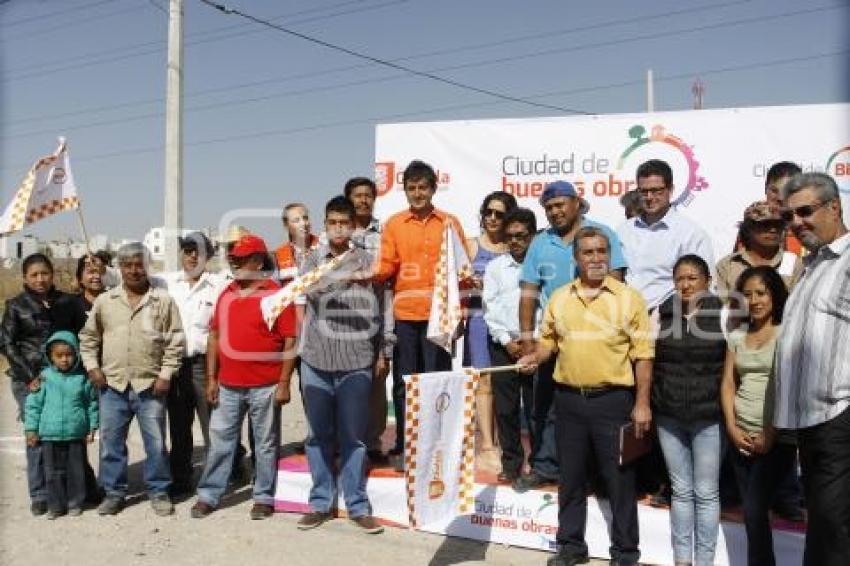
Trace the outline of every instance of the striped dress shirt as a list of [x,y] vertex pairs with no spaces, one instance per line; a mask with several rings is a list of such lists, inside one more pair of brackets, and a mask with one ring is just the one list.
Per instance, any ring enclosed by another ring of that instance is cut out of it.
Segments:
[[[376,357],[376,336],[382,336],[382,319],[379,299],[376,295],[375,288],[370,282],[350,282],[349,278],[353,272],[370,270],[373,260],[363,248],[352,247],[349,255],[335,270],[328,274],[306,293],[305,317],[301,333],[300,354],[303,360],[314,368],[324,371],[349,371],[371,367]],[[322,245],[308,255],[301,270],[304,274],[332,258],[328,247]]]
[[847,350],[850,343],[850,232],[803,259],[806,266],[785,307],[783,330],[778,343],[775,361],[775,401],[774,422],[777,428],[796,429],[811,427],[831,420],[850,406],[850,355]]

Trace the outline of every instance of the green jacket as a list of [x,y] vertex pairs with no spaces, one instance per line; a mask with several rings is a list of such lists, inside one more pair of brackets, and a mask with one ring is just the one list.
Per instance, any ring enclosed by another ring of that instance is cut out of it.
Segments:
[[76,337],[72,332],[62,331],[52,334],[43,347],[45,354],[49,345],[59,341],[69,344],[75,350],[76,358],[73,366],[68,372],[61,372],[48,361],[48,367],[42,371],[40,388],[27,396],[25,408],[25,432],[36,432],[41,440],[52,441],[64,441],[79,440],[98,428],[99,416],[97,395],[80,364],[79,345]]

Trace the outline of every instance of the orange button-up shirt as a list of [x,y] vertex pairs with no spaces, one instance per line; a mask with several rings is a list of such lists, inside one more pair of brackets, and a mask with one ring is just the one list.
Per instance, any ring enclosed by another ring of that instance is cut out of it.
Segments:
[[461,241],[467,241],[457,217],[435,208],[425,220],[419,220],[409,209],[395,214],[386,223],[382,232],[380,256],[376,268],[376,279],[382,281],[394,278],[394,315],[396,320],[425,321],[429,319],[436,267],[440,252],[446,221],[451,221]]
[[290,241],[283,244],[275,250],[275,258],[278,269],[278,278],[283,286],[290,282],[299,274],[299,270],[302,263],[308,252],[316,248],[319,243],[319,238],[311,233],[308,239],[308,250],[303,254],[295,248],[295,245]]

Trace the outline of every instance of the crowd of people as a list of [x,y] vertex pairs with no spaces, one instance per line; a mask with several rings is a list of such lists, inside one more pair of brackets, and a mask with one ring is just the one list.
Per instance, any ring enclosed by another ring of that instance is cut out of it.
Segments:
[[[372,179],[355,177],[325,206],[323,229],[315,235],[304,204],[287,203],[281,217],[288,241],[274,250],[244,227],[233,227],[220,244],[228,266],[214,274],[207,267],[217,248],[203,233],[180,238],[182,269],[176,273],[152,274],[147,250],[138,243],[117,250],[117,278],[107,254],[92,254],[78,260],[76,296],[55,289],[50,258],[34,253],[23,261],[24,292],[6,302],[0,340],[26,435],[27,477],[33,515],[78,515],[87,501],[103,516],[120,513],[127,495],[128,429],[135,416],[145,449],[143,476],[152,507],[158,515],[172,514],[174,498],[197,494],[190,516],[202,519],[216,510],[231,483],[244,480],[242,426],[248,415],[253,494],[252,520],[273,514],[282,405],[290,401],[295,372],[309,429],[303,444],[313,483],[298,529],[313,529],[334,518],[338,489],[342,489],[349,518],[366,533],[381,533],[366,491],[367,467],[389,465],[404,472],[405,375],[452,369],[451,355],[427,338],[436,264],[447,225],[464,241],[475,274],[461,282],[466,300],[464,364],[483,370],[476,398],[479,462],[499,469],[497,479],[519,491],[557,484],[559,509],[558,550],[548,561],[553,566],[580,564],[588,560],[585,528],[589,490],[611,501],[611,564],[639,562],[638,494],[668,486],[674,563],[713,565],[727,463],[741,498],[750,565],[775,564],[770,509],[806,509],[805,565],[850,565],[850,363],[844,349],[850,337],[850,246],[836,182],[823,173],[804,173],[790,161],[773,165],[766,177],[765,198],[745,208],[734,249],[716,263],[710,235],[671,203],[674,173],[666,162],[652,159],[637,167],[635,189],[623,198],[626,221],[615,229],[588,217],[590,205],[567,180],[550,183],[539,198],[549,226],[539,231],[535,214],[501,190],[487,195],[480,207],[480,235],[468,240],[457,217],[434,206],[438,178],[428,163],[412,161],[401,179],[408,207],[382,222],[373,215],[377,191]],[[656,436],[656,450],[636,463],[620,464],[619,430],[630,423],[637,437]],[[295,279],[307,282],[269,327],[263,315],[261,301]],[[395,442],[385,454],[381,439],[387,424],[386,381],[391,371]],[[192,426],[196,414],[204,440],[203,473],[194,483]],[[85,454],[96,433],[101,437],[97,480]],[[492,366],[513,366],[513,371],[486,374]],[[521,441],[527,427],[530,450]]]

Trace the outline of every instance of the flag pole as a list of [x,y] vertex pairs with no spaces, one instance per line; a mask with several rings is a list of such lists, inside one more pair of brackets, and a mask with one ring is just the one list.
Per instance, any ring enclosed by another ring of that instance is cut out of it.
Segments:
[[78,219],[81,230],[84,240],[87,253],[88,257],[94,257],[92,251],[90,247],[90,242],[84,219],[82,212],[82,207],[81,202],[78,201],[78,205],[76,209]]

